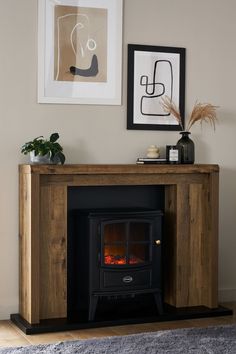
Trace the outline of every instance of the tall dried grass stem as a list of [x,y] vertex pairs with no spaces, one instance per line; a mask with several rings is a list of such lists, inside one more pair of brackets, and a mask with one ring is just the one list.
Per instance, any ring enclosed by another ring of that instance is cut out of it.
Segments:
[[194,106],[188,122],[187,129],[188,132],[192,126],[198,121],[199,121],[201,125],[204,121],[207,122],[209,122],[213,127],[215,131],[215,124],[217,120],[216,111],[216,110],[218,107],[208,103],[205,104],[201,103],[196,103]]
[[166,113],[169,113],[173,115],[182,129],[183,131],[183,125],[181,116],[179,110],[176,106],[172,101],[170,97],[166,96],[164,96],[163,98],[162,96],[162,101],[161,105],[163,109]]
[[[216,110],[218,107],[213,105],[209,103],[198,103],[196,102],[194,106],[188,122],[186,131],[189,131],[192,126],[199,121],[201,125],[204,121],[211,124],[215,131],[215,125],[217,121]],[[176,106],[168,96],[163,96],[161,105],[164,111],[169,113],[173,115],[176,120],[183,130],[183,128],[182,119],[179,110]]]

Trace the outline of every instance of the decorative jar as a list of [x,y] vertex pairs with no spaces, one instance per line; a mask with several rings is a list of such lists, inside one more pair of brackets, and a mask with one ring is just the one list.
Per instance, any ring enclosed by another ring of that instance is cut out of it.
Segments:
[[195,153],[194,142],[190,139],[189,135],[192,134],[188,131],[184,131],[179,133],[183,136],[178,140],[177,144],[180,148],[180,154],[181,158],[180,159],[182,164],[193,164],[195,159]]

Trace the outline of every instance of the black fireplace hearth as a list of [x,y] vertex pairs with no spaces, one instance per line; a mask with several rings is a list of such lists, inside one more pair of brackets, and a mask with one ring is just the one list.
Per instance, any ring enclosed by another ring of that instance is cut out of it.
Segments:
[[103,317],[102,312],[106,317],[107,308],[114,312],[114,318],[118,309],[120,317],[125,307],[130,309],[130,314],[126,309],[126,315],[132,316],[132,311],[137,312],[140,307],[140,301],[147,303],[143,305],[147,307],[149,303],[153,308],[152,296],[158,314],[163,314],[162,287],[162,262],[161,258],[162,240],[162,212],[158,210],[112,210],[75,210],[71,212],[70,220],[73,224],[68,242],[68,318],[83,316],[89,321],[93,321],[99,317]]

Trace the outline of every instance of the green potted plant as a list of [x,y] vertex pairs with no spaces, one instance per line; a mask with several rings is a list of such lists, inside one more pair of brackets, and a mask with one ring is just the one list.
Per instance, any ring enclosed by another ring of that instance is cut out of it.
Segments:
[[52,133],[49,140],[41,136],[37,137],[31,141],[25,143],[21,148],[21,152],[25,155],[30,154],[30,159],[32,163],[51,164],[57,164],[59,163],[64,164],[65,160],[65,155],[63,154],[63,150],[62,146],[58,143],[59,135],[58,133]]

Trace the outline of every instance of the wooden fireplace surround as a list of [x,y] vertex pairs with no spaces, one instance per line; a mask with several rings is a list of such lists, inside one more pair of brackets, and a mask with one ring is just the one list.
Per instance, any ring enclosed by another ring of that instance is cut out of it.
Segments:
[[19,214],[20,233],[20,315],[31,324],[38,324],[42,319],[63,318],[67,316],[67,190],[69,186],[154,185],[165,185],[165,239],[168,244],[165,268],[165,280],[164,299],[166,303],[176,307],[204,306],[215,309],[218,305],[218,211],[219,167],[215,165],[199,165],[192,165],[47,165],[19,165],[20,201]]

